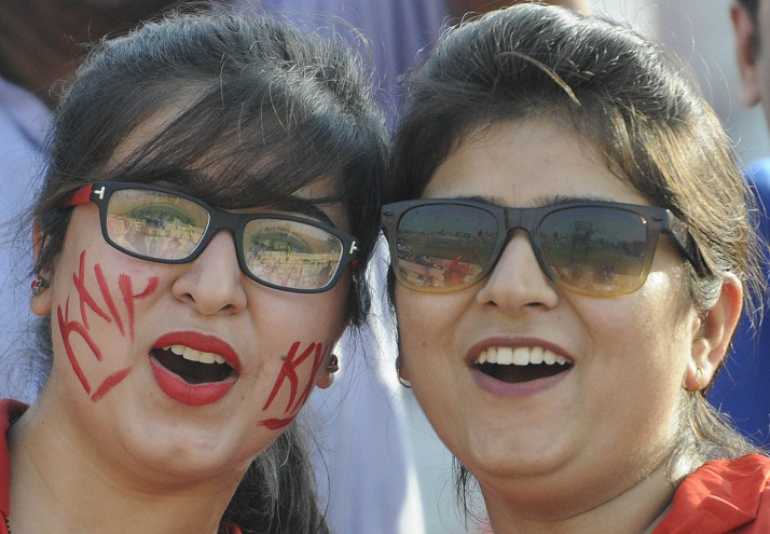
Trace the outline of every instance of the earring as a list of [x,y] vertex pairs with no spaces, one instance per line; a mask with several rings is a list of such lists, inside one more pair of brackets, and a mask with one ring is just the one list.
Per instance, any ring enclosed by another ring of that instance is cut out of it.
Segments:
[[704,377],[705,377],[703,368],[699,365],[696,370],[696,381],[697,379],[698,388],[702,388],[703,386]]
[[37,296],[43,292],[43,291],[49,287],[49,282],[43,276],[38,276],[32,280],[31,287],[33,296]]
[[331,354],[328,362],[326,368],[327,372],[332,373],[332,374],[338,372],[340,368],[339,363],[339,359],[335,354]]
[[401,376],[400,370],[401,366],[401,357],[402,356],[398,355],[395,362],[395,366],[398,380],[401,385],[406,388],[413,388],[410,382]]

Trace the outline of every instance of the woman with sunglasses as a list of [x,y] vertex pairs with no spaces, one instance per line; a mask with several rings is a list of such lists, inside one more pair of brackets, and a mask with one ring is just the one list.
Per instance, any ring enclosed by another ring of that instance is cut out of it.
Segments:
[[0,405],[3,441],[0,448],[0,533],[62,532],[311,533],[328,531],[312,491],[312,477],[294,419],[315,386],[328,387],[337,363],[330,351],[348,322],[358,323],[366,312],[366,288],[360,275],[377,233],[378,194],[386,153],[384,124],[357,61],[339,43],[300,33],[276,21],[211,13],[176,15],[100,45],[80,70],[57,111],[51,161],[34,213],[37,259],[32,307],[40,317],[39,334],[52,368],[38,401],[29,408],[7,400]]
[[494,534],[539,532],[678,533],[770,532],[770,462],[722,421],[703,396],[722,363],[743,306],[761,294],[756,238],[749,220],[752,205],[727,138],[712,112],[656,47],[628,29],[556,8],[528,4],[496,12],[450,30],[411,79],[408,105],[396,137],[390,194],[394,202],[384,206],[382,219],[392,259],[391,293],[399,320],[400,378],[409,383],[435,430],[460,463],[459,494],[463,502],[471,474],[479,484]]

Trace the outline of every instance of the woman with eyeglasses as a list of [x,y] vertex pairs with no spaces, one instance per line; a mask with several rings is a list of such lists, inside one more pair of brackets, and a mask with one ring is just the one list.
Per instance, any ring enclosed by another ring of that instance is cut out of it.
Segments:
[[758,275],[758,245],[749,218],[754,205],[737,168],[730,143],[711,110],[656,47],[628,29],[556,8],[527,4],[495,12],[448,31],[409,83],[409,101],[396,137],[388,203],[381,216],[392,259],[391,294],[399,320],[399,377],[408,383],[439,436],[459,462],[458,495],[463,503],[473,478],[478,482],[494,533],[679,533],[770,532],[770,460],[741,438],[703,397],[721,366],[743,306],[751,313],[765,283]]
[[58,109],[52,141],[52,160],[34,211],[36,261],[32,308],[41,318],[38,333],[52,369],[37,403],[29,407],[8,400],[0,403],[2,442],[0,446],[0,532],[17,534],[70,532],[297,533],[328,532],[321,510],[316,506],[310,469],[294,419],[315,386],[328,387],[338,363],[330,351],[348,323],[359,323],[366,311],[366,288],[361,274],[377,234],[378,198],[386,151],[384,123],[357,60],[338,42],[298,32],[280,22],[211,12],[173,16],[144,26],[128,36],[102,42],[79,71]]

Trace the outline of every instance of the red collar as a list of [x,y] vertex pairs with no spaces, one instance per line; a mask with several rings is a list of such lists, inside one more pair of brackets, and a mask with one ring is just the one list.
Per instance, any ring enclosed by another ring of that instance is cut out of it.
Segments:
[[697,532],[701,534],[713,534],[731,532],[740,527],[752,523],[762,514],[762,519],[766,520],[765,515],[770,516],[770,458],[757,454],[751,454],[735,459],[719,460],[708,462],[689,476],[681,483],[674,496],[670,509],[665,518],[654,531],[654,534],[673,534]]

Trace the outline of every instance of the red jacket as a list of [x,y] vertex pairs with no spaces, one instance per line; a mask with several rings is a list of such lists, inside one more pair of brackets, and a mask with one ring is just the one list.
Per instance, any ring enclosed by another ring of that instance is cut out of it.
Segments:
[[770,458],[755,453],[737,459],[712,461],[705,464],[682,482],[675,493],[670,509],[663,521],[658,525],[652,534],[763,534],[770,533]]
[[[752,454],[737,459],[712,461],[705,464],[687,477],[676,490],[670,508],[662,522],[654,529],[653,534],[770,534],[770,458],[757,454]],[[491,527],[487,526],[482,530],[482,534],[493,534]]]
[[[26,405],[12,400],[0,400],[0,534],[9,534],[8,528],[8,521],[10,505],[9,487],[10,483],[10,461],[6,438],[11,420],[21,415],[26,409]],[[230,525],[230,534],[241,534],[241,529],[234,525]]]

